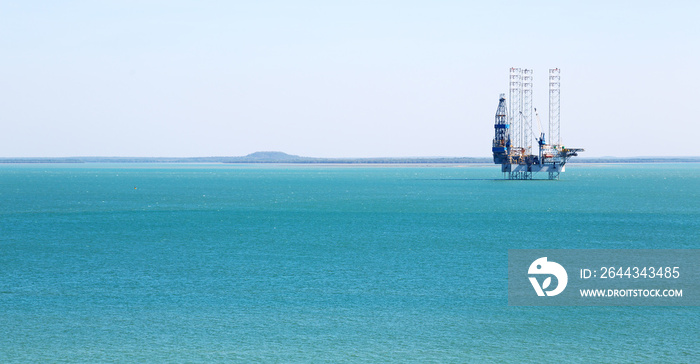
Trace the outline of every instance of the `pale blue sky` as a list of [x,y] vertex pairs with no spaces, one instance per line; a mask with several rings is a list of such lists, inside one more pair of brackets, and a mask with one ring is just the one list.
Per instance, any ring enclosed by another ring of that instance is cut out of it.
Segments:
[[278,150],[300,155],[325,157],[442,156],[489,156],[498,94],[507,91],[510,66],[535,69],[535,106],[541,111],[542,123],[547,123],[547,72],[550,67],[562,68],[562,139],[566,145],[586,148],[585,156],[700,155],[696,140],[700,134],[700,118],[695,110],[700,98],[700,2],[694,1],[310,1],[0,1],[0,156],[213,156],[242,155],[261,150]]

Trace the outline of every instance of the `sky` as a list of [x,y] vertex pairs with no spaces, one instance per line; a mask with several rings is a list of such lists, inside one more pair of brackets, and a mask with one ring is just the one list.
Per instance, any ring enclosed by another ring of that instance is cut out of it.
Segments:
[[511,66],[534,69],[534,103],[545,126],[548,118],[548,68],[561,68],[561,133],[563,145],[587,149],[581,156],[699,156],[700,116],[694,111],[700,101],[700,1],[394,1],[382,0],[362,1],[230,1],[140,0],[70,1],[0,1],[0,157],[139,156],[163,157],[237,156],[259,151],[281,151],[296,155],[322,157],[490,156],[494,117],[500,93],[507,93]]

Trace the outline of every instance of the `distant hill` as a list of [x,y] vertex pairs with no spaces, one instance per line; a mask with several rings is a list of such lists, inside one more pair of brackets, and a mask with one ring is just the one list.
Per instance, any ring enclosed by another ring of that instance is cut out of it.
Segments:
[[255,152],[242,157],[237,157],[242,161],[252,162],[267,163],[274,162],[272,163],[291,162],[298,162],[303,160],[314,159],[302,157],[295,155],[291,155],[283,152],[277,151],[258,151],[260,152]]

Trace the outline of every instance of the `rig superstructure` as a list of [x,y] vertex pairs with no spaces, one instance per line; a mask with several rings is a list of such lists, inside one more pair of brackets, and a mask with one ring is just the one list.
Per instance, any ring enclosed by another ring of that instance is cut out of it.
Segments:
[[505,179],[533,179],[533,173],[542,172],[547,172],[550,180],[559,179],[560,173],[565,171],[565,165],[569,159],[585,149],[579,148],[567,148],[561,144],[560,127],[560,69],[549,69],[549,144],[545,142],[545,137],[536,107],[534,110],[538,125],[539,136],[536,140],[538,145],[538,154],[533,154],[533,142],[532,119],[533,114],[532,81],[533,69],[510,68],[510,88],[509,105],[507,105],[505,94],[501,94],[495,117],[495,135],[492,147],[494,163],[500,164]]

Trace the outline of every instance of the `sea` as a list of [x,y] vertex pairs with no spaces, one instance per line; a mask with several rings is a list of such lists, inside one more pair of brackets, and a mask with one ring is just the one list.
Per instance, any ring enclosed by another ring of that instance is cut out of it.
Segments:
[[604,363],[633,362],[700,363],[700,307],[521,307],[508,305],[508,249],[700,249],[700,164],[569,164],[559,180],[508,181],[496,165],[377,165],[185,164],[83,164],[0,164],[0,363],[202,362],[279,363],[343,363],[410,362],[421,363],[546,362]]

